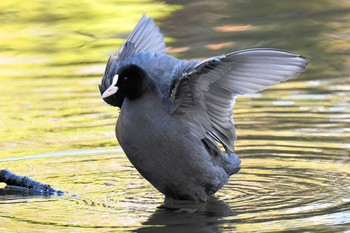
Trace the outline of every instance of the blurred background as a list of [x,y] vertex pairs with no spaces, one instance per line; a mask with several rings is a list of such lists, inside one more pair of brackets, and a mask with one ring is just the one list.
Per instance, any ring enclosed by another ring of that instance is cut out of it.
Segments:
[[[4,0],[0,5],[0,169],[7,169],[49,183],[58,188],[79,195],[47,198],[12,195],[5,192],[0,198],[0,214],[1,230],[43,231],[48,228],[59,231],[93,231],[97,229],[118,231],[157,232],[187,232],[247,232],[257,228],[261,232],[316,229],[321,232],[350,230],[350,108],[350,2],[346,0],[288,0],[284,1],[234,0],[167,0],[163,1],[91,0],[61,1],[38,0],[30,1]],[[261,93],[238,98],[234,111],[238,137],[236,151],[243,162],[243,168],[218,195],[209,208],[197,209],[191,214],[184,212],[176,213],[156,208],[163,202],[163,197],[146,182],[132,167],[118,145],[113,131],[119,111],[101,101],[98,88],[109,54],[116,50],[144,13],[154,18],[165,37],[168,53],[182,59],[201,59],[245,48],[265,47],[289,50],[307,57],[310,63],[307,71],[300,76]]]

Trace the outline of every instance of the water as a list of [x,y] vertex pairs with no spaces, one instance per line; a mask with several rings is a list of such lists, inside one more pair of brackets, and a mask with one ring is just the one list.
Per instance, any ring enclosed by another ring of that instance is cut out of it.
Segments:
[[[320,0],[298,1],[175,1],[143,1],[136,4],[125,1],[20,1],[8,0],[0,3],[0,81],[0,149],[0,167],[52,185],[56,188],[68,192],[65,196],[37,196],[17,191],[0,190],[0,232],[41,232],[50,230],[57,232],[245,232],[345,232],[350,230],[350,59],[349,2]],[[130,164],[115,140],[114,125],[119,112],[100,101],[97,85],[100,81],[109,52],[118,48],[126,33],[131,30],[143,12],[154,17],[165,35],[170,53],[180,58],[203,58],[239,49],[255,47],[271,47],[293,51],[308,57],[310,64],[307,72],[301,76],[258,94],[242,97],[237,100],[234,113],[238,136],[236,151],[243,162],[241,171],[206,205],[196,205],[189,203],[164,203],[163,196],[145,181]]]

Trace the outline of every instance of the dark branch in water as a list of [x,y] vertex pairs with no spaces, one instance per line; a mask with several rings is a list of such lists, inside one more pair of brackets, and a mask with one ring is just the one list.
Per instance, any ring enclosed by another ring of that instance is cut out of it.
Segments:
[[59,195],[63,195],[64,193],[63,191],[57,190],[51,186],[50,185],[41,183],[34,180],[26,176],[20,176],[15,174],[8,170],[0,170],[0,183],[2,182],[7,184],[8,186],[12,186],[24,188],[28,189],[30,191],[34,191],[42,194]]

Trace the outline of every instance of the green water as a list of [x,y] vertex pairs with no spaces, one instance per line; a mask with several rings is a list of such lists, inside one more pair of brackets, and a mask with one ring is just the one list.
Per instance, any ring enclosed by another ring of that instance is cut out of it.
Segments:
[[[260,1],[256,0],[208,1],[92,1],[88,0],[68,1],[21,1],[8,0],[0,2],[0,169],[7,169],[22,175],[26,175],[68,192],[66,196],[56,197],[29,196],[25,193],[0,192],[0,232],[259,232],[295,231],[300,232],[342,232],[350,230],[350,31],[350,1],[311,0],[307,1]],[[278,85],[260,94],[241,97],[237,100],[234,113],[238,137],[235,150],[243,162],[241,172],[231,177],[230,183],[217,193],[216,199],[204,206],[184,205],[174,206],[175,210],[157,208],[163,204],[163,196],[144,180],[131,165],[118,145],[113,131],[119,111],[106,105],[100,98],[98,87],[109,53],[118,49],[122,41],[144,12],[153,17],[165,35],[169,53],[182,59],[196,58],[200,59],[244,48],[271,47],[293,51],[308,57],[310,64],[307,71],[297,78]]]

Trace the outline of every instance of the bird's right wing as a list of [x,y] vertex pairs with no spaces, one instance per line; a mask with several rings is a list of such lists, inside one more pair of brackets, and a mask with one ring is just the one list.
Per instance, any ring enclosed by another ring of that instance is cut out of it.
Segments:
[[228,153],[234,151],[235,129],[232,117],[232,110],[236,96],[241,95],[254,93],[262,90],[280,82],[299,75],[307,67],[307,61],[304,57],[285,51],[269,49],[247,49],[212,58],[200,63],[191,70],[183,74],[173,85],[171,97],[172,101],[178,105],[174,114],[185,114],[195,107],[202,109],[206,116],[199,119],[206,131],[204,138],[209,144],[209,148],[215,141],[222,144]]

